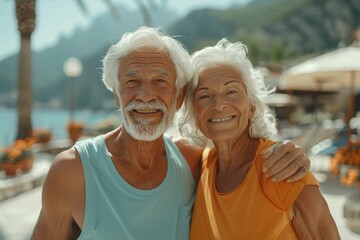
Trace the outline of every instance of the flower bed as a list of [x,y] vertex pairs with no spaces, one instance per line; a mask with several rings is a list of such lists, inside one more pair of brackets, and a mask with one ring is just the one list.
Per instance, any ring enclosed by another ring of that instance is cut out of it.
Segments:
[[360,189],[360,140],[357,141],[351,141],[346,145],[338,149],[335,153],[331,160],[331,169],[335,176],[339,176],[342,183],[348,186],[350,186],[357,183]]
[[0,163],[1,167],[5,172],[6,175],[14,175],[19,172],[24,172],[29,171],[32,167],[34,161],[34,157],[32,152],[31,147],[35,142],[33,138],[26,139],[17,140],[10,146],[3,148],[1,152]]

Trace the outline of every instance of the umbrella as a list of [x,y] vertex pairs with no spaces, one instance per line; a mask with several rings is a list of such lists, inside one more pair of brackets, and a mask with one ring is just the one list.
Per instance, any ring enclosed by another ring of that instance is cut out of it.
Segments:
[[325,91],[338,91],[344,89],[350,89],[350,94],[348,120],[352,117],[355,106],[355,94],[356,88],[360,87],[360,44],[358,43],[351,46],[335,50],[311,59],[290,68],[284,73],[279,83],[279,88],[285,90]]
[[291,95],[282,93],[277,93],[270,95],[266,96],[264,100],[267,105],[269,106],[276,107],[282,107],[294,105],[296,104],[296,102],[295,100]]
[[358,86],[360,87],[360,45],[354,45],[344,48],[338,49],[308,60],[285,71],[279,83],[279,88],[286,90],[322,91],[338,91],[345,88],[354,89]]

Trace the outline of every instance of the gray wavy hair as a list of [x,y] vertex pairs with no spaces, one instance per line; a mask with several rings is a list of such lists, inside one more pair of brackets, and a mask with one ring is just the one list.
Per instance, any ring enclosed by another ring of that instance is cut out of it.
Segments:
[[247,57],[247,49],[245,45],[239,42],[232,43],[225,39],[221,39],[215,46],[207,47],[197,52],[193,53],[191,60],[194,68],[194,73],[193,80],[188,87],[184,104],[177,114],[177,122],[178,128],[182,136],[189,138],[196,144],[202,146],[208,146],[212,145],[212,141],[203,135],[196,125],[195,115],[193,105],[194,92],[198,84],[199,76],[205,69],[225,64],[236,68],[242,75],[245,88],[251,105],[256,108],[250,123],[249,134],[251,138],[259,138],[261,137],[276,140],[277,136],[276,119],[274,114],[263,101],[264,97],[274,92],[274,89],[268,90],[264,82],[263,75],[258,71],[254,69],[250,61]]
[[129,54],[132,51],[141,47],[153,47],[159,49],[159,51],[164,51],[168,53],[170,58],[175,66],[177,76],[176,83],[177,92],[191,80],[193,73],[193,68],[190,62],[190,55],[181,43],[172,37],[166,35],[162,29],[143,26],[132,32],[125,33],[122,37],[119,42],[111,46],[107,52],[106,56],[102,59],[103,65],[103,69],[102,80],[107,89],[119,96],[119,82],[118,77],[119,71],[119,67],[122,58]]

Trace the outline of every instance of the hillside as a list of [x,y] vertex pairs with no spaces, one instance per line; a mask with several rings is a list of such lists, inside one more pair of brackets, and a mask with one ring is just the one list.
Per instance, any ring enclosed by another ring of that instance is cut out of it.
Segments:
[[[124,32],[132,31],[143,24],[143,18],[140,12],[119,6],[118,8],[120,19],[116,20],[112,18],[110,14],[105,14],[100,16],[93,20],[91,27],[87,29],[78,29],[71,37],[60,39],[56,45],[48,48],[40,52],[33,52],[32,57],[32,78],[34,102],[36,102],[36,106],[40,106],[44,103],[49,104],[50,101],[52,107],[68,107],[69,92],[68,87],[69,81],[64,74],[63,69],[63,65],[66,59],[73,56],[79,57],[83,64],[83,72],[80,77],[76,80],[78,96],[78,106],[84,108],[102,108],[101,98],[112,98],[112,94],[102,86],[100,73],[101,61],[107,50],[112,43],[117,42]],[[18,55],[14,55],[0,62],[0,106],[14,106],[16,95],[13,94],[16,88],[17,76]],[[152,20],[155,26],[163,25],[166,26],[178,19],[177,14],[171,10],[158,8],[152,12]]]
[[[171,35],[178,36],[177,40],[182,41],[190,52],[215,43],[221,38],[225,37],[233,41],[241,41],[247,44],[252,61],[256,64],[272,61],[288,66],[294,59],[298,59],[308,54],[316,54],[334,48],[339,44],[349,45],[352,31],[360,26],[360,5],[357,0],[255,0],[244,6],[236,6],[226,10],[204,9],[194,11],[178,21],[176,13],[167,9],[160,9],[152,15],[155,26],[164,25]],[[112,42],[116,42],[124,32],[133,30],[143,24],[142,14],[119,7],[121,19],[117,23],[107,14],[94,19],[93,25],[88,29],[84,30],[80,29],[70,38],[62,38],[57,45],[40,52],[34,52],[33,57],[33,81],[34,101],[38,107],[68,107],[69,80],[63,75],[63,63],[68,57],[75,56],[79,57],[83,63],[84,73],[76,80],[77,104],[79,108],[105,109],[114,107],[113,95],[101,84],[101,60]],[[0,106],[14,106],[15,102],[17,61],[17,56],[12,56],[0,62]]]
[[252,59],[256,63],[266,60],[273,60],[278,61],[295,57],[310,53],[321,52],[328,49],[334,48],[340,43],[349,44],[352,31],[360,26],[360,5],[358,0],[274,0],[268,1],[256,0],[243,7],[237,7],[226,10],[205,9],[192,12],[185,18],[179,21],[172,26],[171,30],[176,34],[187,36],[184,40],[185,44],[191,52],[207,45],[216,43],[221,38],[226,37],[230,40],[235,41],[242,41],[248,45]]

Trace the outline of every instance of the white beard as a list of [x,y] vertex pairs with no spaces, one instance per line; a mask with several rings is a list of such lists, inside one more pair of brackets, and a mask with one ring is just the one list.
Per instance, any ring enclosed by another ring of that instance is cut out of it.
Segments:
[[[127,132],[134,138],[138,140],[145,141],[152,141],[158,138],[165,133],[172,123],[174,118],[176,105],[176,101],[174,99],[174,103],[170,111],[167,111],[166,107],[164,103],[157,100],[150,103],[145,103],[138,101],[132,101],[125,107],[120,109],[122,113],[124,120],[124,126]],[[155,125],[152,125],[145,119],[136,124],[130,116],[130,112],[136,109],[154,109],[163,111],[163,116],[159,124]]]

